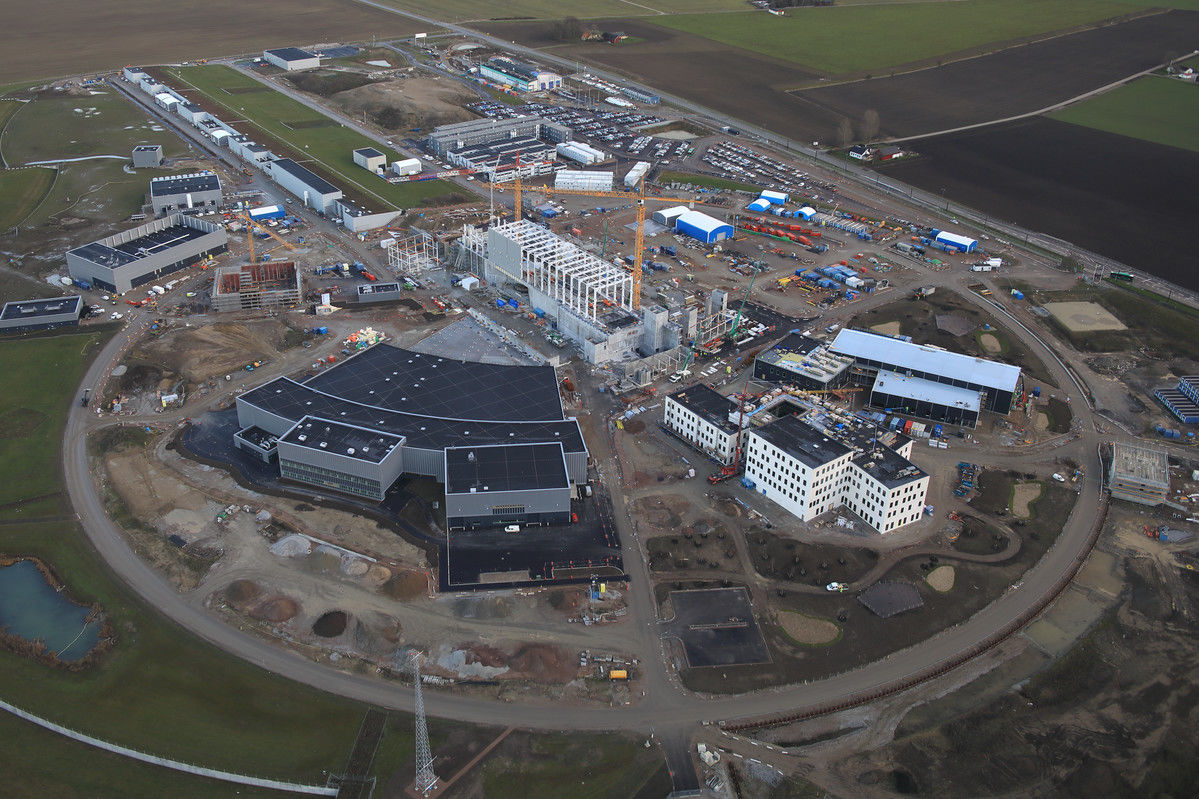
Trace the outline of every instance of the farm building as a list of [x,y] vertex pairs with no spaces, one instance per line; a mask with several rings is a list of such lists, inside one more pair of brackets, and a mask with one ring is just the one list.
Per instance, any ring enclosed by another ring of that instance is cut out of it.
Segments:
[[710,244],[733,237],[734,233],[733,227],[729,224],[698,211],[686,211],[675,220],[675,228],[677,232],[694,238],[702,242]]
[[829,347],[832,352],[852,358],[861,374],[870,380],[881,371],[897,373],[949,386],[966,389],[981,394],[981,409],[1003,414],[1008,414],[1022,393],[1022,375],[1019,367],[953,352],[929,345],[921,345],[873,332],[853,329],[842,329]]
[[899,147],[894,145],[889,145],[879,149],[878,153],[880,161],[885,161],[894,160],[902,157],[907,153]]
[[162,165],[163,157],[163,149],[162,145],[156,144],[146,144],[133,147],[132,155],[132,166],[135,168],[156,168]]
[[386,155],[373,147],[365,147],[353,150],[353,160],[355,164],[374,173],[386,168]]
[[449,447],[445,449],[445,491],[447,526],[452,530],[499,526],[517,522],[528,524],[565,524],[571,520],[572,485],[567,468],[565,454],[561,442]]
[[224,252],[227,248],[228,237],[223,227],[183,214],[175,213],[123,232],[70,250],[65,254],[70,276],[111,292],[121,293],[187,267],[208,256]]
[[782,385],[792,385],[805,390],[828,390],[845,384],[848,380],[849,370],[853,363],[851,358],[833,353],[818,340],[793,331],[775,346],[759,354],[755,360],[754,378]]
[[266,168],[273,180],[285,189],[303,200],[305,205],[325,214],[333,212],[336,201],[342,198],[343,194],[341,190],[291,159],[284,158],[266,163]]
[[934,240],[964,253],[974,252],[977,248],[978,244],[976,240],[963,236],[945,231],[937,231],[934,236]]
[[265,50],[263,54],[264,60],[273,65],[288,71],[292,71],[316,68],[320,66],[320,56],[296,47],[281,48]]
[[275,261],[219,268],[214,276],[211,299],[214,311],[242,311],[294,306],[299,303],[302,295],[302,278],[294,262]]
[[974,390],[895,373],[880,369],[871,388],[869,406],[920,418],[971,428],[976,428],[981,407],[981,392]]
[[493,57],[479,67],[480,74],[488,80],[526,92],[546,91],[562,87],[562,79],[560,75],[530,64],[503,57]]
[[205,209],[214,209],[222,204],[223,198],[221,183],[218,176],[210,171],[191,174],[164,176],[151,179],[149,184],[151,205],[155,215],[180,211],[184,212]]
[[520,138],[536,138],[555,144],[571,140],[573,133],[569,127],[550,122],[540,117],[531,116],[500,119],[487,118],[445,125],[436,127],[426,140],[426,145],[435,156],[444,157],[446,153],[480,145]]
[[1113,455],[1109,473],[1109,485],[1112,497],[1140,504],[1154,506],[1166,501],[1169,493],[1169,469],[1167,452],[1163,450],[1115,441],[1113,445]]
[[[547,366],[516,366],[457,361],[380,344],[360,352],[302,383],[281,376],[236,398],[239,428],[234,445],[263,460],[278,459],[280,473],[286,480],[379,501],[401,475],[424,475],[445,483],[447,511],[463,525],[544,523],[557,518],[564,493],[587,482],[587,453],[577,421],[563,417],[554,368]],[[506,449],[524,445],[549,445],[547,450]]]
[[[664,423],[670,431],[720,464],[732,464],[735,454],[740,410],[732,399],[721,394],[705,384],[700,383],[671,393],[665,400]],[[748,426],[750,416],[746,415],[744,426]]]
[[867,160],[872,156],[873,152],[871,149],[863,145],[855,145],[849,149],[847,154],[851,158],[858,160]]
[[42,330],[78,324],[84,308],[82,296],[77,295],[56,298],[24,300],[6,302],[0,312],[0,333],[14,333]]

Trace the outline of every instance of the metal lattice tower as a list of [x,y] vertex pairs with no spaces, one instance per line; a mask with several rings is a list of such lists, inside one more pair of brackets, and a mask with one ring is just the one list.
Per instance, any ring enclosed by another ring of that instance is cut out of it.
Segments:
[[422,685],[419,667],[420,653],[413,651],[411,659],[414,682],[415,700],[416,767],[414,789],[426,795],[436,787],[438,779],[433,769],[433,759],[428,734],[426,716],[423,701]]

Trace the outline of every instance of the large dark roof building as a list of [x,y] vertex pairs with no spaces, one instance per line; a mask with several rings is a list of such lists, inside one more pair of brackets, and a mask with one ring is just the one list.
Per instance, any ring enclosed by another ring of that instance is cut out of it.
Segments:
[[[234,441],[244,450],[265,458],[278,457],[283,477],[381,501],[400,474],[428,475],[444,483],[450,468],[448,494],[485,492],[457,491],[471,469],[460,460],[473,453],[475,468],[496,501],[484,509],[475,498],[463,526],[512,521],[549,521],[531,518],[541,491],[550,488],[561,491],[586,482],[587,450],[576,420],[564,418],[553,367],[485,364],[438,357],[381,344],[362,352],[302,383],[281,376],[236,398],[240,429]],[[556,475],[560,460],[566,485]],[[521,503],[513,497],[532,491]],[[278,442],[264,441],[264,433]]]

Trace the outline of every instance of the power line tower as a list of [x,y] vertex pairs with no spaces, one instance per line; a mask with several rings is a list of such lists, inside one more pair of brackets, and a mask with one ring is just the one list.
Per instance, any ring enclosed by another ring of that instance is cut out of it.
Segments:
[[414,789],[426,796],[437,786],[438,779],[433,769],[433,759],[428,734],[426,716],[423,701],[422,685],[419,667],[420,652],[413,651],[411,661],[414,681],[415,703],[416,767]]

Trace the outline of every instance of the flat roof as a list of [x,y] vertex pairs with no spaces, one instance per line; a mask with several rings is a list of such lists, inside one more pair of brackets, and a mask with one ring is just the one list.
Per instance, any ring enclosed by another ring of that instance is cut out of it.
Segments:
[[147,233],[129,241],[111,245],[102,241],[94,242],[74,248],[68,252],[103,267],[114,269],[137,261],[151,254],[176,247],[206,235],[211,231],[182,224],[175,224],[161,230]]
[[354,150],[354,154],[360,154],[368,158],[385,157],[385,154],[372,147],[365,147]]
[[478,446],[490,444],[544,442],[560,442],[567,453],[587,452],[577,421],[573,419],[549,421],[465,421],[391,410],[330,395],[281,376],[238,397],[237,403],[244,402],[283,419],[297,421],[306,416],[342,421],[362,428],[404,436],[408,447],[439,450],[449,446]]
[[1003,391],[1014,392],[1019,381],[1021,371],[1019,367],[953,352],[929,345],[920,345],[872,332],[853,329],[842,329],[831,345],[832,351],[860,359],[874,360],[903,370],[918,370]]
[[877,481],[890,489],[923,479],[928,476],[926,472],[886,446],[876,446],[856,454],[852,459],[857,466],[869,474]]
[[975,390],[953,386],[920,378],[907,376],[880,369],[873,384],[872,391],[919,401],[923,401],[947,407],[959,408],[975,412],[979,412],[981,405],[981,393]]
[[569,488],[570,482],[567,473],[563,449],[560,443],[524,443],[520,444],[471,447],[450,447],[445,449],[446,494],[454,494],[564,488]]
[[738,409],[737,403],[703,383],[676,390],[668,396],[678,404],[728,433],[737,433],[737,425],[729,420],[729,415]]
[[403,443],[403,437],[388,432],[370,429],[338,421],[312,416],[305,416],[278,440],[309,449],[331,453],[370,463],[379,463],[397,446]]
[[759,436],[801,462],[810,468],[822,466],[851,452],[850,448],[841,442],[824,434],[823,432],[792,415],[788,415],[775,420],[750,432]]
[[317,55],[297,47],[288,47],[265,50],[265,52],[287,61],[317,58]]
[[163,149],[161,144],[143,144],[135,146],[134,151],[154,151]]
[[340,191],[337,187],[289,158],[281,158],[272,162],[273,167],[280,168],[299,180],[319,194],[332,194]]
[[0,320],[27,320],[34,321],[41,317],[56,316],[67,313],[78,315],[82,305],[82,298],[79,294],[70,296],[42,299],[21,300],[6,302],[0,312]]
[[818,340],[794,331],[773,347],[757,356],[757,360],[815,380],[826,383],[841,374],[852,365],[852,359],[847,356],[839,355],[831,352]]
[[1168,454],[1163,450],[1126,443],[1113,442],[1113,479],[1122,479],[1160,486],[1168,489],[1169,483]]
[[564,419],[555,370],[550,366],[492,364],[452,359],[403,349],[386,344],[380,344],[354,355],[338,365],[306,381],[305,386],[334,396],[372,406],[427,416],[473,421],[556,421]]
[[186,175],[155,177],[150,180],[150,192],[152,196],[158,197],[178,195],[206,191],[219,191],[221,187],[219,178],[215,173],[206,172]]

